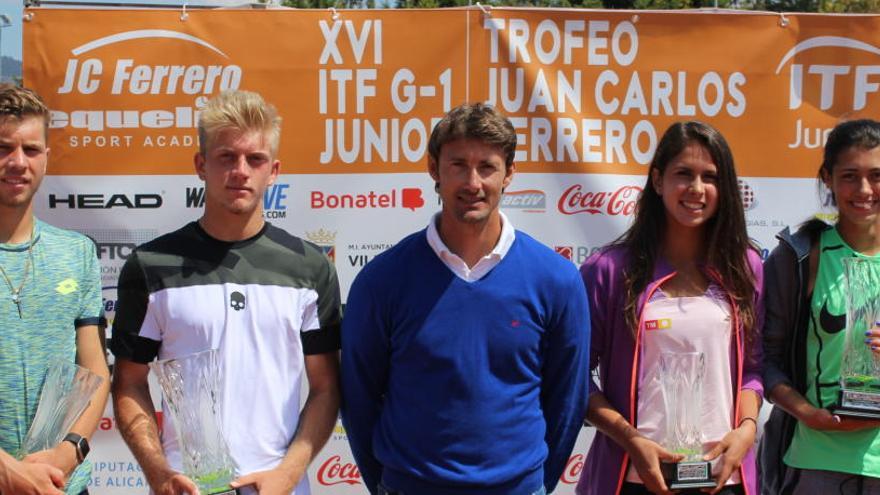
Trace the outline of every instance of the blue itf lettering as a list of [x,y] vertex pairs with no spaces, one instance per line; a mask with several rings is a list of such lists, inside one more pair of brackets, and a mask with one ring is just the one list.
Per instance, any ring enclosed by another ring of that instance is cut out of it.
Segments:
[[285,201],[287,198],[286,190],[291,186],[288,184],[276,184],[269,186],[264,195],[263,201],[264,210],[286,210]]

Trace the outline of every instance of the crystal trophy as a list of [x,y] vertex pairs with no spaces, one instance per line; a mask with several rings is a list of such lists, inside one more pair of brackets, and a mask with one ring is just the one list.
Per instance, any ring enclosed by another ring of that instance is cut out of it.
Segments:
[[164,394],[165,413],[170,415],[177,434],[184,472],[198,487],[202,495],[225,495],[239,493],[228,485],[234,478],[234,464],[227,445],[219,426],[219,410],[222,404],[219,381],[216,350],[209,350],[182,357],[156,361],[149,365],[155,374]]
[[846,312],[845,347],[841,364],[840,389],[838,402],[832,409],[836,415],[873,419],[880,419],[880,364],[868,346],[864,342],[865,332],[871,329],[880,316],[880,260],[859,257],[843,258],[845,280]]
[[703,353],[695,352],[687,352],[677,353],[669,352],[661,354],[659,374],[666,413],[665,439],[661,444],[670,452],[683,455],[683,459],[676,463],[665,463],[661,466],[667,486],[671,490],[676,490],[715,487],[716,483],[712,478],[710,462],[703,460],[703,446],[701,432],[703,397],[703,383],[705,372],[705,358]]
[[40,395],[35,416],[18,453],[19,459],[32,453],[52,448],[60,443],[85,410],[104,379],[85,368],[70,362],[55,360],[50,362]]

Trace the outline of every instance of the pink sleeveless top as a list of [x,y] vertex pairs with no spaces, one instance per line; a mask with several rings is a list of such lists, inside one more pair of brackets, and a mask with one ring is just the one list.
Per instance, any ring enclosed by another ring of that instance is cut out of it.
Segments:
[[[637,429],[646,437],[662,445],[666,428],[666,415],[659,375],[661,353],[668,352],[702,352],[705,357],[705,372],[703,384],[702,439],[704,453],[712,449],[731,429],[734,411],[734,394],[732,382],[733,364],[735,357],[731,310],[726,295],[717,284],[711,283],[703,296],[669,297],[660,290],[655,292],[644,308],[645,329],[641,353],[638,388],[638,401]],[[635,468],[629,465],[626,480],[630,482],[642,483]],[[740,484],[741,480],[737,469],[726,484]],[[720,469],[720,457],[713,462],[713,471],[716,475]]]

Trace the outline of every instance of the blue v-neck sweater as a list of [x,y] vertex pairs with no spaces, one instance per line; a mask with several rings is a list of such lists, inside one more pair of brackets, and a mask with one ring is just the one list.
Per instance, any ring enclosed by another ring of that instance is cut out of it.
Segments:
[[574,265],[519,230],[514,243],[500,263],[482,279],[468,283],[455,276],[429,247],[424,230],[407,237],[367,265],[351,286],[343,326],[342,376],[343,388],[343,419],[352,449],[367,488],[374,493],[380,480],[387,488],[410,494],[528,494],[543,487],[553,490],[565,466],[585,415],[588,396],[590,321],[583,282]]

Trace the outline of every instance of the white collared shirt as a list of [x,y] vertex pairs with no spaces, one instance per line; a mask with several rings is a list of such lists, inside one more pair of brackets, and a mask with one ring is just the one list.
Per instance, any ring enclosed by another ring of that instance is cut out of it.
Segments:
[[481,279],[500,263],[511,247],[515,239],[515,229],[503,212],[499,212],[502,224],[502,229],[499,240],[491,252],[482,258],[471,268],[457,255],[450,250],[440,238],[436,225],[440,217],[440,213],[435,214],[432,218],[427,229],[427,240],[430,246],[442,262],[457,276],[468,283]]

